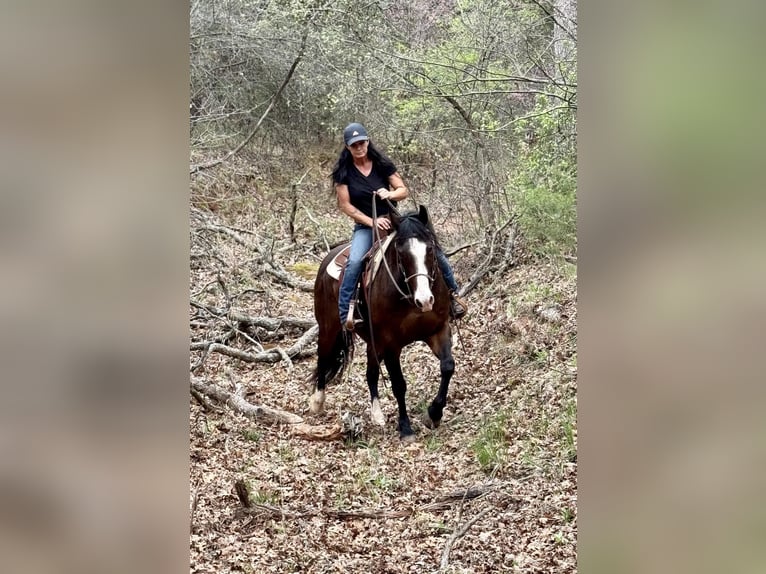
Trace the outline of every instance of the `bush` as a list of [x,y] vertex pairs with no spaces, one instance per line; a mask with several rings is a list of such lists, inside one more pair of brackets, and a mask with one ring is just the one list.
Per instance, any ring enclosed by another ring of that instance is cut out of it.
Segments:
[[567,188],[556,190],[539,187],[532,187],[516,194],[514,201],[518,218],[518,224],[528,250],[533,256],[555,258],[574,253],[576,249],[576,197],[574,184]]
[[537,99],[535,115],[517,125],[517,135],[519,142],[513,174],[509,182],[509,196],[529,253],[538,257],[558,258],[576,252],[576,172],[575,117],[574,110],[551,107],[544,95]]

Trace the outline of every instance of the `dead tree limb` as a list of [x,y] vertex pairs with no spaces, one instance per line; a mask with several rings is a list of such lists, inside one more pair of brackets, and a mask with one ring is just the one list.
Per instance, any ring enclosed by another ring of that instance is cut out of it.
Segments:
[[[463,296],[475,288],[479,283],[495,266],[495,248],[497,241],[503,230],[511,224],[515,219],[511,218],[498,228],[492,235],[490,240],[489,253],[482,263],[472,275],[468,282],[459,290],[459,295]],[[510,256],[515,243],[515,228],[512,228],[510,239],[507,243],[504,255]],[[509,265],[503,265],[503,271]]]
[[450,257],[458,253],[463,250],[478,244],[478,242],[470,242],[472,243],[467,243],[454,248],[448,250],[444,250],[444,254],[448,257]]
[[231,321],[245,325],[262,328],[268,331],[277,331],[282,328],[294,328],[309,329],[315,325],[316,321],[312,319],[304,319],[296,317],[252,317],[240,311],[232,310],[228,316]]
[[241,233],[227,226],[213,223],[209,223],[196,229],[202,231],[209,231],[222,234],[234,240],[234,241],[242,246],[259,253],[261,256],[265,256],[264,250],[258,243],[245,239],[241,234]]
[[502,276],[508,268],[514,265],[515,261],[513,258],[513,250],[515,246],[516,236],[516,226],[511,226],[508,236],[506,239],[505,247],[500,265],[496,272],[498,276]]
[[301,416],[285,411],[261,405],[255,405],[249,402],[243,397],[210,383],[206,383],[192,377],[190,381],[192,389],[229,407],[255,421],[266,423],[280,423],[289,425],[289,432],[293,435],[312,440],[340,440],[344,435],[341,424],[323,425],[311,425],[305,422]]
[[291,276],[285,271],[277,266],[273,263],[270,263],[270,266],[265,267],[264,270],[271,275],[275,277],[282,283],[290,287],[298,289],[307,292],[313,292],[314,286],[311,282],[305,281],[301,281]]
[[310,171],[312,167],[309,167],[299,179],[298,181],[291,184],[291,211],[289,221],[289,228],[291,243],[295,243],[295,219],[297,211],[298,199],[298,187],[302,182],[305,177]]
[[315,324],[314,326],[301,336],[295,344],[286,351],[291,358],[308,356],[313,355],[316,351],[312,344],[317,338],[319,330],[319,326]]
[[[240,515],[255,516],[263,516],[275,518],[284,518],[303,519],[314,516],[322,516],[346,520],[361,519],[378,519],[407,518],[421,512],[443,511],[452,508],[458,499],[453,499],[434,502],[418,506],[398,509],[376,508],[347,510],[331,508],[302,507],[290,508],[265,504],[257,504],[250,501],[250,506],[239,509]],[[470,520],[451,536],[452,543],[448,541],[450,551],[456,540],[464,535],[472,525],[492,510],[496,510],[498,506],[490,505]]]
[[202,408],[204,412],[220,412],[219,408],[212,405],[204,395],[195,389],[191,387],[191,395],[195,398]]
[[488,506],[479,513],[470,519],[461,527],[454,532],[447,541],[441,557],[439,572],[444,572],[449,564],[449,555],[453,547],[458,540],[465,535],[472,525],[482,518],[491,511],[495,509],[493,506]]
[[190,351],[202,351],[208,354],[215,352],[250,363],[259,362],[276,363],[283,360],[283,353],[291,359],[302,358],[313,355],[316,350],[311,344],[316,338],[318,334],[318,325],[315,325],[301,336],[297,342],[287,349],[282,349],[278,350],[274,348],[256,353],[251,353],[223,344],[209,341],[192,343],[190,346]]
[[229,406],[238,412],[254,420],[262,422],[276,423],[297,424],[303,422],[302,417],[288,412],[260,405],[253,405],[243,398],[216,385],[203,382],[192,377],[191,382],[191,388],[221,403]]
[[314,218],[308,208],[303,206],[304,211],[305,211],[307,216],[312,223],[316,226],[319,232],[321,238],[325,246],[327,252],[331,251],[331,247],[326,237],[323,226]]

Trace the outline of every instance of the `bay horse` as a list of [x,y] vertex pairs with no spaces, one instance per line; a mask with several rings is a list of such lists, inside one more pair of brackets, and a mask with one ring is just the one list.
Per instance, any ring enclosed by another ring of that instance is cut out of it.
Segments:
[[[398,429],[401,440],[408,442],[415,439],[407,412],[405,400],[407,384],[401,369],[400,356],[404,347],[416,341],[424,341],[440,361],[441,380],[438,392],[428,408],[424,423],[431,428],[439,427],[447,401],[448,388],[455,366],[452,354],[451,328],[449,322],[450,297],[435,255],[438,244],[425,207],[421,205],[417,212],[401,215],[391,212],[393,239],[368,289],[362,289],[360,308],[364,319],[354,330],[367,344],[366,378],[370,393],[372,422],[385,427],[385,418],[379,405],[378,388],[381,360],[385,363],[398,406]],[[327,383],[341,376],[353,358],[354,344],[353,335],[341,328],[338,313],[339,282],[327,273],[327,267],[346,244],[333,248],[320,265],[314,287],[314,312],[319,327],[317,365],[312,377],[314,391],[310,401],[311,412],[322,412]]]

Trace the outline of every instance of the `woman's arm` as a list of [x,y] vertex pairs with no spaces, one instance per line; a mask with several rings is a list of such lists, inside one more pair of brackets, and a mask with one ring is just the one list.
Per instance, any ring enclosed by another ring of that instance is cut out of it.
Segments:
[[396,172],[389,177],[389,183],[393,190],[388,190],[384,188],[377,190],[378,196],[383,199],[388,199],[394,201],[400,201],[406,199],[408,196],[408,190],[398,172]]
[[338,204],[340,211],[350,217],[356,222],[369,226],[372,226],[372,219],[364,214],[351,204],[348,188],[347,184],[337,184],[335,188],[337,196]]
[[[343,184],[336,184],[336,190],[339,209],[345,214],[352,218],[356,222],[372,228],[373,223],[372,218],[367,216],[351,204],[347,185]],[[382,217],[377,219],[377,225],[379,229],[390,229],[391,222],[386,218]]]

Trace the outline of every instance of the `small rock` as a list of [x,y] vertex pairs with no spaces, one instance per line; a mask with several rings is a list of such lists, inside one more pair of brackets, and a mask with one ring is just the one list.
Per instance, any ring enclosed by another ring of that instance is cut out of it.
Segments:
[[539,305],[534,308],[533,312],[546,322],[555,324],[561,322],[561,310],[560,305],[554,304],[552,305]]

